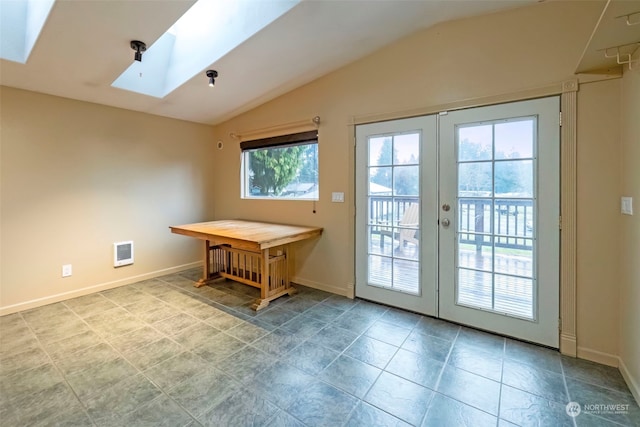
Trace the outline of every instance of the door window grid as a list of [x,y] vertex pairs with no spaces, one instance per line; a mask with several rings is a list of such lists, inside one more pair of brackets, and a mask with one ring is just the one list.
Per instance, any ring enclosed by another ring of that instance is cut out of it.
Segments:
[[368,142],[368,163],[367,167],[368,193],[367,233],[368,237],[368,284],[414,295],[420,295],[419,260],[420,179],[420,133],[409,133],[369,137]]
[[456,276],[456,304],[496,312],[535,321],[535,290],[536,282],[533,269],[535,253],[534,225],[535,197],[534,178],[536,117],[514,119],[464,125],[456,127],[458,202],[458,214]]

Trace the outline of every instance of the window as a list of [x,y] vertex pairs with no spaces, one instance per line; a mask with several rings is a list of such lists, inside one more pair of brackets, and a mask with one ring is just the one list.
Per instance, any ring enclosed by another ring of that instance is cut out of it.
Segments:
[[241,142],[242,158],[242,198],[266,198],[312,200],[318,200],[318,148],[317,131],[306,132]]

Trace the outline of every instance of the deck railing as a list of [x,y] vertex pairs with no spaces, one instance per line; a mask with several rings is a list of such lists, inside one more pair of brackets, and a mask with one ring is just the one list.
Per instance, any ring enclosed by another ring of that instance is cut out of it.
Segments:
[[[515,249],[531,250],[533,242],[533,205],[531,200],[503,198],[499,199],[466,197],[459,199],[458,217],[459,243],[475,245],[477,251],[481,251],[483,246],[491,246],[494,237],[496,247]],[[419,199],[414,197],[369,196],[369,209],[371,232],[375,234],[388,230],[391,225],[397,225],[401,220],[408,206],[413,203],[419,203]]]

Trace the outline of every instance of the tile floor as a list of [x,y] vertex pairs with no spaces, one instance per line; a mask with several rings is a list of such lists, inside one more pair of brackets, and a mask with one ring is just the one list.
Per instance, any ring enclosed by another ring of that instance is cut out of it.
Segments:
[[[0,423],[4,426],[322,426],[550,426],[640,426],[640,411],[617,369],[561,356],[557,352],[364,301],[352,300],[300,286],[298,295],[282,298],[257,314],[249,308],[258,290],[228,281],[197,289],[192,286],[200,270],[190,270],[10,315],[0,317]],[[581,403],[583,411],[575,417],[567,416],[566,407],[569,401]],[[617,412],[598,405],[618,405]]]

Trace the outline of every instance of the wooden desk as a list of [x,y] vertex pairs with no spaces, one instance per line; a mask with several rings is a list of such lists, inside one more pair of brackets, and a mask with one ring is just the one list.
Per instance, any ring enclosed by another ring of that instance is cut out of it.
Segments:
[[259,310],[267,306],[270,301],[286,294],[291,295],[297,291],[290,286],[288,260],[287,253],[289,244],[298,241],[320,236],[323,229],[319,228],[238,220],[221,220],[170,227],[171,232],[204,240],[204,277],[194,285],[199,287],[221,278],[228,278],[261,289],[261,296],[251,308]]

